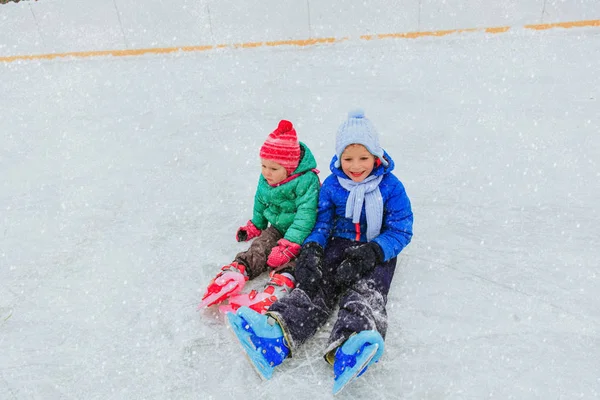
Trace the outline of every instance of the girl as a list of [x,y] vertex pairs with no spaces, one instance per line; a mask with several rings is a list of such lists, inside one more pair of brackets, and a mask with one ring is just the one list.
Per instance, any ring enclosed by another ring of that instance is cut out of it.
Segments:
[[338,129],[336,140],[336,153],[330,165],[331,174],[324,182],[320,193],[316,225],[305,241],[296,266],[297,287],[290,295],[273,304],[266,315],[260,315],[247,308],[240,308],[236,314],[228,313],[229,322],[253,362],[264,377],[270,378],[274,367],[290,356],[333,315],[335,305],[339,304],[339,311],[324,353],[325,358],[334,368],[334,392],[338,391],[353,378],[363,373],[370,364],[377,361],[382,355],[387,327],[386,303],[397,260],[397,255],[411,242],[413,219],[410,201],[402,184],[392,172],[394,165],[392,158],[381,148],[376,130],[361,110],[349,113],[349,118]]
[[[291,122],[282,119],[275,131],[270,134],[260,150],[261,171],[254,201],[253,218],[237,230],[236,241],[249,241],[255,238],[248,250],[237,254],[233,262],[223,267],[208,286],[202,298],[199,308],[217,304],[229,299],[229,305],[220,307],[222,311],[234,311],[242,305],[247,306],[260,313],[264,313],[272,303],[292,290],[295,284],[293,274],[295,259],[300,251],[301,245],[313,228],[316,219],[317,207],[320,184],[315,160],[309,148],[303,143],[298,141],[296,132]],[[270,279],[263,292],[252,291],[248,294],[239,294],[247,281],[256,277],[271,268]]]

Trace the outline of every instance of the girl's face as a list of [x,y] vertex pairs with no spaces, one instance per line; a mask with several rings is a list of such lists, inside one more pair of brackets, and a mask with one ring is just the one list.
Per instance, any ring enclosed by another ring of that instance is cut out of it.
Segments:
[[273,186],[285,180],[288,176],[287,172],[283,166],[274,161],[261,158],[261,172],[263,176],[267,181],[269,185]]
[[355,182],[361,182],[368,177],[374,168],[375,164],[375,157],[367,150],[365,146],[358,144],[351,144],[345,148],[341,156],[341,166],[342,170],[349,178]]

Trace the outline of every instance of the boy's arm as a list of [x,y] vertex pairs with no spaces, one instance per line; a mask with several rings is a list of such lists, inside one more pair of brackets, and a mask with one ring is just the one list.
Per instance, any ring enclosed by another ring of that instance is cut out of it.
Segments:
[[327,179],[326,179],[321,188],[318,201],[317,217],[315,225],[310,234],[303,243],[315,242],[324,248],[330,236],[331,235],[335,211],[335,204],[333,201],[331,196],[330,185]]
[[373,239],[381,248],[384,254],[384,262],[398,255],[410,242],[412,238],[413,215],[410,201],[402,184],[399,180],[391,195],[384,205],[384,214],[382,228],[380,235]]

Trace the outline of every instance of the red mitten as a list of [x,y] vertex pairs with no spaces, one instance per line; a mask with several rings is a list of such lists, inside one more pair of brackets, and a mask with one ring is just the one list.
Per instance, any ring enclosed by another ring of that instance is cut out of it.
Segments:
[[239,228],[236,234],[236,241],[241,242],[248,241],[260,235],[262,231],[253,224],[251,220],[249,220],[246,225]]
[[285,239],[280,239],[277,246],[272,248],[272,250],[267,260],[267,265],[274,268],[282,266],[289,262],[293,259],[300,253],[301,247],[299,244],[291,242]]

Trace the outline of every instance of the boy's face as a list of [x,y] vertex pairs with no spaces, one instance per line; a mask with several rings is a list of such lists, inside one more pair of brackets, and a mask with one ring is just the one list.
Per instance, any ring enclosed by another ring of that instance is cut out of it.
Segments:
[[375,157],[363,145],[357,144],[351,144],[345,148],[341,156],[341,166],[342,170],[349,178],[355,182],[361,182],[368,177],[374,168],[375,164]]
[[269,160],[261,158],[261,172],[263,176],[267,181],[269,185],[273,186],[285,180],[288,176],[287,172],[283,166],[276,162]]

